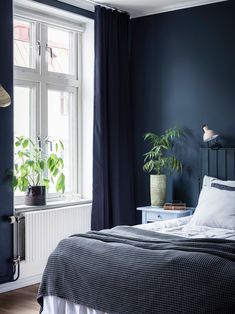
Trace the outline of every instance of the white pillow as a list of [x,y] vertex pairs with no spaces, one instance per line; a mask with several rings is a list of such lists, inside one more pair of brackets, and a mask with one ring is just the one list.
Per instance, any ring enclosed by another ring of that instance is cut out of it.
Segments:
[[201,191],[199,198],[198,204],[195,210],[195,212],[189,224],[212,227],[215,228],[221,228],[230,229],[235,231],[235,192],[231,191],[221,190],[216,188],[205,186]]
[[215,183],[229,186],[234,187],[235,187],[235,181],[229,181],[229,180],[227,181],[221,180],[217,178],[208,176],[205,175],[203,179],[203,183],[202,186],[203,188],[207,186],[209,186],[210,187],[212,183]]

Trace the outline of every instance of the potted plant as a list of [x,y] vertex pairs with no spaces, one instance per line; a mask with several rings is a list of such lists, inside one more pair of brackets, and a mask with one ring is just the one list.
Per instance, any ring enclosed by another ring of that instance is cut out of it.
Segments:
[[13,176],[13,187],[26,192],[25,200],[25,204],[31,206],[46,205],[46,188],[49,188],[50,183],[56,184],[55,185],[56,190],[64,192],[65,188],[65,177],[63,172],[64,162],[62,157],[64,146],[62,141],[54,141],[47,138],[42,142],[38,136],[36,143],[29,138],[22,136],[16,138],[15,145],[15,160]]
[[172,155],[173,140],[183,135],[180,129],[175,128],[171,128],[167,130],[161,135],[159,135],[152,133],[146,133],[144,136],[144,140],[148,141],[151,146],[149,151],[145,154],[143,170],[147,172],[151,173],[150,178],[150,186],[151,206],[161,206],[165,203],[166,197],[166,175],[164,174],[164,170],[177,171],[182,171],[182,163],[178,160]]

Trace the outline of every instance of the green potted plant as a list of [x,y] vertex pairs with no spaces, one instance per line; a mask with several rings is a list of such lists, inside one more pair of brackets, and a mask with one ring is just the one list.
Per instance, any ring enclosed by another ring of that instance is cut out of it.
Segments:
[[15,161],[13,175],[13,187],[26,192],[25,200],[25,204],[31,206],[46,205],[46,188],[49,188],[50,183],[54,184],[57,191],[65,192],[65,177],[63,172],[64,162],[62,157],[64,149],[63,141],[54,141],[47,138],[43,141],[38,137],[36,143],[29,138],[22,136],[16,138],[15,145]]
[[147,172],[151,173],[150,178],[150,189],[151,205],[160,207],[165,203],[166,199],[166,176],[164,173],[165,170],[174,171],[182,171],[182,163],[177,159],[173,156],[172,152],[173,144],[173,140],[182,136],[181,130],[177,128],[171,128],[167,130],[161,135],[159,135],[152,133],[146,133],[144,136],[144,140],[148,141],[150,145],[150,150],[144,154],[144,163],[143,170]]

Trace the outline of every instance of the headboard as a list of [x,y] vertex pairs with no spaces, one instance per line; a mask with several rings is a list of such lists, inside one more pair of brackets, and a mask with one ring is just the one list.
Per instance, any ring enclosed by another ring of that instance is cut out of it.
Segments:
[[218,150],[213,150],[209,148],[201,148],[200,156],[201,158],[201,168],[200,181],[202,184],[202,180],[205,174],[206,175],[216,177],[223,180],[235,180],[235,148],[222,148]]

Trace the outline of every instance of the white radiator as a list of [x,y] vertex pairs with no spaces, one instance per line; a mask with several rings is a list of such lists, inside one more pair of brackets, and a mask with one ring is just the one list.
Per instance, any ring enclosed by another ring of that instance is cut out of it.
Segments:
[[90,230],[91,222],[91,205],[80,205],[78,206],[72,206],[53,209],[29,212],[24,213],[25,221],[25,259],[26,263],[31,263],[35,262],[46,261],[51,252],[55,249],[59,241],[75,233],[83,233]]
[[22,228],[22,236],[24,233],[25,251],[25,260],[21,261],[20,266],[20,278],[16,281],[0,285],[0,293],[24,287],[40,282],[43,271],[45,267],[49,255],[55,248],[60,240],[74,234],[89,231],[91,226],[91,204],[72,206],[28,212],[23,213],[25,220],[25,233]]

